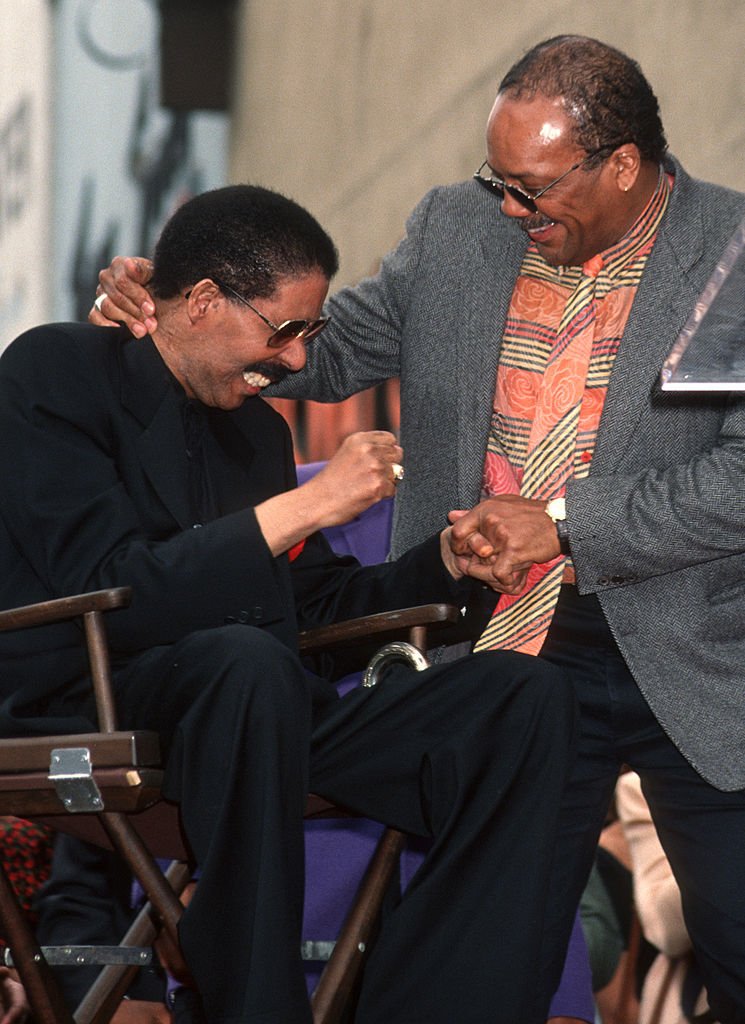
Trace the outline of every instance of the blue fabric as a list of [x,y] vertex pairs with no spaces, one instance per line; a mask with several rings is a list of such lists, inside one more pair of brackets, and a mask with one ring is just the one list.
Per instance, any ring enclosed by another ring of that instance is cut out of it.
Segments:
[[[386,560],[389,551],[393,506],[393,499],[387,498],[373,505],[348,523],[325,528],[323,532],[335,553],[352,555],[364,565],[377,564]],[[304,483],[317,473],[326,462],[315,462],[297,466],[298,483]]]

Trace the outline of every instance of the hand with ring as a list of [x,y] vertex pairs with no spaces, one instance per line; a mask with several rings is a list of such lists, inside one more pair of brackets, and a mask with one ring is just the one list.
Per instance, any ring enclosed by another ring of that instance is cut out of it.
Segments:
[[146,288],[152,276],[152,263],[147,259],[126,257],[115,257],[110,266],[99,274],[98,294],[88,314],[88,321],[98,326],[117,326],[122,323],[139,339],[158,329],[154,303]]

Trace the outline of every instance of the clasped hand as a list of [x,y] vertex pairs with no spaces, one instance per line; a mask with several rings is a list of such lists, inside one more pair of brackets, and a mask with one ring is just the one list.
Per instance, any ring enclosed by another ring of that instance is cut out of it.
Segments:
[[398,444],[394,435],[388,431],[373,430],[359,432],[349,435],[323,469],[302,488],[307,500],[324,510],[321,527],[347,522],[381,499],[393,496],[396,486],[395,466],[400,470],[404,451]]
[[479,580],[499,592],[513,595],[521,592],[525,585],[528,571],[534,563],[548,562],[560,554],[559,542],[554,524],[545,512],[546,502],[524,498],[518,495],[504,494],[484,500],[469,511],[461,510],[451,511],[448,516],[451,526],[447,532],[449,567],[453,575],[463,576],[467,575]]

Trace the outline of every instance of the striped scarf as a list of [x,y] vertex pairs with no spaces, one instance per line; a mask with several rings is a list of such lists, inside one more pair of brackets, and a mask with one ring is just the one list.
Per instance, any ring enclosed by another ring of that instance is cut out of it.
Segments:
[[[617,244],[577,267],[551,267],[532,245],[528,247],[512,297],[500,355],[493,412],[483,475],[482,496],[516,492],[530,499],[545,500],[565,495],[567,480],[589,475],[600,420],[614,361],[633,301],[668,202],[672,180],[662,173],[656,191],[637,221]],[[533,565],[520,595],[502,595],[474,650],[509,649],[535,654],[540,651],[553,615],[561,583],[575,581],[571,559],[561,555],[550,562]]]

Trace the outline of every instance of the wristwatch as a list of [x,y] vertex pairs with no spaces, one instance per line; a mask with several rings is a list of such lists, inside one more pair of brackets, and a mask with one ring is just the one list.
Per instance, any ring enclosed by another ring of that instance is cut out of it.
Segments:
[[569,555],[570,551],[568,529],[566,521],[566,502],[564,497],[560,497],[549,500],[545,508],[545,512],[553,522],[556,528],[561,553],[565,555]]

